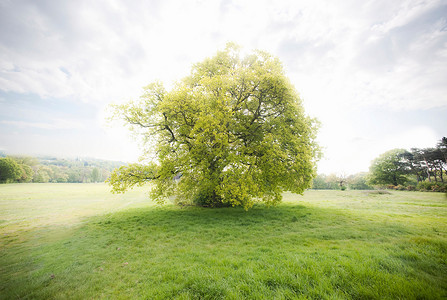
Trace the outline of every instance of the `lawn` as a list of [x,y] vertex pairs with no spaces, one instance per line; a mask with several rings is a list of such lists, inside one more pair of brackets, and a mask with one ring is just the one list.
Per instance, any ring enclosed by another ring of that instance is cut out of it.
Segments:
[[277,207],[269,208],[259,205],[248,211],[238,208],[181,208],[170,205],[158,206],[148,201],[144,189],[139,189],[124,195],[112,195],[105,184],[18,184],[14,185],[0,185],[0,299],[271,299],[439,299],[447,297],[447,199],[444,194],[411,192],[392,192],[388,195],[369,194],[361,191],[306,191],[303,196],[284,193],[284,203]]

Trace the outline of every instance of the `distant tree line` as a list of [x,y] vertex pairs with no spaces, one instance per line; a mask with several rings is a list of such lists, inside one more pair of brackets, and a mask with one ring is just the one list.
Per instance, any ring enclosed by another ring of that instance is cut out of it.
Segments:
[[0,183],[24,183],[28,182],[45,183],[49,182],[56,183],[79,183],[104,182],[109,176],[112,170],[125,164],[118,162],[94,159],[63,159],[52,157],[7,156],[0,157]]
[[358,173],[350,176],[342,175],[331,174],[329,175],[319,174],[314,178],[313,182],[312,189],[335,190],[343,190],[347,189],[358,190],[370,190],[374,188],[373,186],[369,185],[367,181],[368,173]]
[[376,188],[383,188],[401,190],[408,190],[412,191],[417,190],[424,191],[447,192],[447,138],[443,137],[434,147],[426,148],[411,148],[409,151],[404,149],[393,149],[382,154],[373,161],[370,168],[369,173],[360,173],[349,176],[332,174],[328,175],[320,174],[315,177],[313,181],[312,188],[321,190],[343,190],[348,188],[355,190],[368,190]]
[[363,189],[384,188],[400,190],[413,190],[443,192],[447,192],[447,138],[443,137],[435,147],[423,148],[411,148],[409,151],[404,149],[393,149],[382,154],[373,161],[370,167],[369,173],[361,173],[347,177],[338,175],[319,175],[313,180],[313,189]]
[[435,147],[423,148],[411,148],[410,151],[403,149],[394,149],[386,152],[374,160],[370,168],[369,182],[374,185],[385,186],[389,188],[415,190],[447,192],[447,138],[443,137]]

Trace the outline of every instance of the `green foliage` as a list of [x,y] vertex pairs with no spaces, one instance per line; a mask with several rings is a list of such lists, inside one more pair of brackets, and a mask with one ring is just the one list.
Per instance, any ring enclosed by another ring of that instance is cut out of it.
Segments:
[[346,176],[333,174],[328,175],[322,174],[318,174],[313,180],[312,189],[321,190],[345,190],[349,187],[351,189],[367,189],[361,184],[365,182],[364,176],[366,175],[359,173],[346,178]]
[[30,165],[22,164],[20,165],[19,165],[22,171],[20,178],[18,178],[18,182],[23,183],[30,182],[33,180],[34,172]]
[[348,180],[349,186],[350,189],[357,190],[370,190],[374,188],[367,184],[367,173],[359,173],[357,174],[356,174],[349,176]]
[[57,182],[61,183],[68,182],[79,183],[100,182],[104,182],[110,174],[110,171],[125,164],[122,162],[118,162],[93,159],[60,159],[53,157],[43,157],[39,159],[39,163],[50,168],[51,168],[52,174],[50,178],[50,182]]
[[9,156],[19,164],[22,165],[26,165],[32,167],[39,165],[39,162],[37,158],[28,156],[16,156],[12,155],[14,156]]
[[[145,139],[148,153],[156,153],[156,176],[153,180],[155,184],[152,195],[157,202],[164,202],[167,197],[175,196],[178,203],[191,203],[206,206],[220,206],[224,205],[241,206],[248,210],[258,199],[272,206],[281,201],[283,190],[301,193],[310,186],[314,173],[314,165],[318,151],[315,141],[316,121],[306,116],[299,97],[287,78],[279,60],[264,52],[258,51],[242,58],[236,45],[228,45],[226,49],[194,66],[190,75],[177,84],[171,91],[166,91],[160,83],[150,84],[139,101],[115,106],[115,115],[125,121],[135,133]],[[115,191],[122,191],[139,181],[147,181],[146,177],[127,178],[133,174],[118,171],[120,180],[110,180]],[[180,176],[181,180],[172,180],[176,176]]]
[[312,185],[312,189],[327,190],[336,190],[340,189],[340,181],[339,177],[334,174],[326,175],[322,174],[318,174],[313,180]]
[[95,167],[95,169],[94,167],[91,173],[91,178],[92,182],[99,182],[100,180],[100,174],[99,169]]
[[61,167],[53,165],[48,166],[51,170],[52,171],[48,173],[51,175],[50,182],[59,183],[64,183],[68,182],[69,174],[67,174],[67,170],[65,167]]
[[312,189],[321,190],[332,189],[330,185],[331,184],[328,184],[326,180],[326,176],[323,174],[318,174],[317,176],[313,178],[312,185]]
[[6,157],[4,158],[0,158],[0,183],[14,182],[19,179],[21,178],[23,171],[19,164],[16,163],[12,158]]
[[396,190],[400,190],[401,191],[406,190],[406,187],[402,185],[397,185],[395,188]]
[[385,185],[390,184],[396,186],[400,184],[404,185],[408,180],[406,176],[407,172],[406,166],[403,160],[402,155],[407,152],[403,149],[396,149],[385,152],[381,155],[372,162],[370,169],[369,180],[369,184],[376,185]]
[[45,183],[50,182],[50,178],[51,178],[53,173],[51,169],[52,168],[50,168],[46,166],[38,166],[40,167],[36,170],[33,182],[41,183]]
[[135,164],[131,164],[127,166],[122,166],[114,170],[107,181],[112,187],[112,193],[122,193],[135,186],[141,186],[150,180],[156,179],[158,177],[157,172],[157,166],[153,164],[147,165]]
[[417,186],[417,189],[421,191],[436,192],[447,192],[447,185],[446,183],[436,182],[422,181],[424,182],[419,182]]
[[436,191],[441,192],[445,191],[445,180],[447,169],[447,138],[443,137],[436,146],[435,148],[412,148],[410,152],[402,149],[394,149],[383,154],[374,161],[370,168],[369,180],[370,184],[386,186],[390,189],[403,190],[413,190],[417,189],[423,191]]
[[417,187],[416,189],[416,186],[412,185],[409,185],[405,188],[409,191],[416,191]]
[[8,158],[13,160],[20,168],[21,176],[13,180],[11,178],[6,182],[16,182],[20,183],[33,182],[44,183],[48,182],[57,183],[67,183],[65,182],[76,183],[103,182],[109,177],[111,171],[120,166],[125,164],[122,162],[118,162],[93,159],[60,159],[53,157],[41,157],[17,156],[9,156]]

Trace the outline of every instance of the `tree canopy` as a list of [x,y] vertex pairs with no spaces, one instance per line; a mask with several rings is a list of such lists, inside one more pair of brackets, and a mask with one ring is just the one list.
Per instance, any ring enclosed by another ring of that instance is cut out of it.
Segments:
[[115,116],[122,119],[131,129],[145,140],[146,158],[150,158],[151,165],[132,165],[118,169],[112,174],[110,182],[115,192],[123,192],[131,186],[153,180],[152,196],[159,203],[170,197],[174,197],[178,203],[190,203],[206,206],[218,206],[225,205],[242,206],[247,209],[260,199],[269,205],[278,203],[282,198],[281,193],[286,190],[301,194],[311,183],[318,154],[318,147],[315,141],[317,122],[305,115],[300,98],[286,76],[280,61],[268,53],[256,51],[242,58],[239,47],[228,44],[225,50],[218,52],[215,56],[193,66],[191,74],[179,82],[168,92],[161,83],[154,83],[146,87],[144,93],[139,100],[115,106]]
[[445,186],[445,174],[447,170],[447,138],[443,137],[434,148],[413,148],[409,151],[402,149],[396,149],[388,151],[384,153],[373,161],[370,168],[369,181],[371,184],[384,185],[403,185],[414,180],[423,190],[431,186],[422,184],[426,182],[435,184],[433,186]]
[[76,183],[103,182],[108,178],[112,170],[125,164],[124,162],[109,161],[89,158],[58,158],[50,156],[44,156],[36,157],[11,155],[7,157],[8,161],[14,161],[8,165],[18,166],[20,171],[20,176],[8,176],[7,180],[3,178],[8,174],[3,171],[4,161],[0,164],[0,183],[29,183],[27,182],[44,183],[48,182],[57,183],[64,183],[69,182]]
[[403,158],[407,150],[401,149],[394,149],[384,153],[374,160],[371,165],[370,170],[370,174],[369,183],[376,185],[382,185],[391,184],[395,186],[405,184],[407,180],[406,173],[407,175],[407,166],[403,159]]
[[0,183],[13,182],[19,179],[22,175],[23,171],[19,164],[14,161],[13,159],[7,157],[5,158],[0,158]]

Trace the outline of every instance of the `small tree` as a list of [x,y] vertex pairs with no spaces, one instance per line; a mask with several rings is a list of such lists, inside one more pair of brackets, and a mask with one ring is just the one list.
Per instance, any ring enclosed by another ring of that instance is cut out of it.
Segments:
[[358,173],[348,177],[348,181],[350,189],[357,190],[368,190],[373,188],[367,184],[367,173]]
[[51,169],[47,166],[39,166],[39,168],[35,171],[33,179],[33,182],[41,183],[45,183],[50,182],[53,173]]
[[24,183],[27,182],[31,182],[33,178],[34,172],[32,168],[28,165],[24,164],[20,164],[19,167],[20,167],[22,172],[20,178],[18,178],[18,182]]
[[167,197],[174,196],[180,202],[187,202],[205,206],[240,205],[247,209],[257,200],[261,199],[268,204],[277,204],[281,199],[283,190],[301,193],[310,186],[314,173],[314,166],[318,150],[315,140],[316,122],[305,115],[300,98],[287,78],[279,60],[264,52],[257,51],[242,58],[237,46],[229,45],[215,56],[195,65],[190,75],[177,84],[171,91],[166,91],[161,84],[152,84],[147,87],[140,101],[116,106],[116,116],[124,120],[131,129],[145,140],[148,153],[156,154],[150,166],[131,166],[117,169],[109,180],[116,192],[123,192],[129,187],[152,179],[155,184],[151,194],[156,201],[163,202]]
[[100,176],[101,176],[98,168],[96,166],[94,169],[93,167],[91,174],[91,178],[92,182],[94,182],[95,183],[100,181]]
[[312,184],[312,189],[321,190],[332,189],[332,187],[326,180],[327,176],[323,174],[319,174],[315,177],[314,178]]

